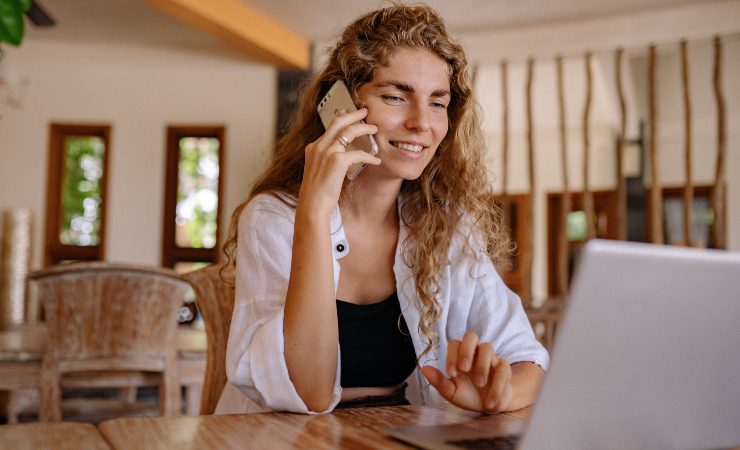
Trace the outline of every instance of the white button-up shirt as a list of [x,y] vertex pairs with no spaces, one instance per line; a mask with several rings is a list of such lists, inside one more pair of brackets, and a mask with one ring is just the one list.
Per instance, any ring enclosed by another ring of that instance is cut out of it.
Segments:
[[[280,411],[311,413],[297,392],[289,376],[284,354],[283,318],[285,301],[290,273],[295,209],[272,195],[262,194],[255,197],[244,209],[240,216],[236,271],[236,299],[227,350],[226,367],[228,382],[217,408],[217,413]],[[518,296],[506,287],[488,257],[481,251],[475,256],[464,249],[466,236],[456,232],[448,251],[449,264],[441,268],[439,300],[441,312],[436,328],[440,345],[420,359],[420,365],[432,365],[444,372],[448,340],[461,339],[467,330],[477,333],[481,342],[491,342],[497,356],[505,358],[509,363],[528,361],[547,369],[549,354],[535,338]],[[401,223],[393,269],[400,306],[418,356],[427,346],[418,330],[420,315],[412,270],[404,263],[403,244],[408,234],[407,228]],[[343,229],[340,211],[338,206],[332,215],[331,226],[335,293],[340,274],[339,260],[351,251]],[[407,399],[414,404],[440,403],[445,401],[426,381],[417,368],[408,379]],[[328,412],[332,410],[341,398],[339,354],[332,399]],[[295,199],[286,197],[288,202],[295,204]]]

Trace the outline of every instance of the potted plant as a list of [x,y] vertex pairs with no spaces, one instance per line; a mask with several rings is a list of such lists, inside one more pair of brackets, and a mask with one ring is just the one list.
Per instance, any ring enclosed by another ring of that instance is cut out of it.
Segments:
[[15,46],[19,46],[23,38],[24,32],[24,19],[23,15],[31,6],[32,0],[0,0],[0,42],[6,42]]

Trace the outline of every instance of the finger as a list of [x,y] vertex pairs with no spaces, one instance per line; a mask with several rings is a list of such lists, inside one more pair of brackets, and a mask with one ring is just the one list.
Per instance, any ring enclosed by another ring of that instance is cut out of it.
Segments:
[[508,383],[506,386],[499,399],[496,403],[494,407],[490,411],[493,413],[497,413],[507,411],[511,403],[512,391],[511,383]]
[[491,368],[495,360],[492,344],[490,343],[479,344],[474,363],[473,378],[475,385],[480,388],[486,386]]
[[441,396],[448,400],[449,400],[454,396],[456,389],[456,385],[449,379],[444,376],[444,374],[435,367],[427,365],[421,368],[421,372],[430,384],[439,392]]
[[479,341],[477,334],[472,332],[466,332],[463,338],[458,355],[457,366],[460,371],[465,372],[469,372],[472,367]]
[[[357,138],[364,135],[372,135],[377,133],[378,129],[376,125],[361,123],[354,123],[337,130],[336,132],[327,130],[319,139],[320,145],[333,146],[341,146],[339,147],[334,147],[335,150],[345,150],[348,145]],[[343,138],[345,142],[341,142]]]
[[509,384],[511,379],[511,368],[507,361],[503,358],[499,358],[496,364],[492,366],[493,370],[491,378],[488,392],[485,398],[484,405],[486,409],[491,410],[495,408],[502,398],[505,390]]
[[378,129],[376,125],[369,124],[363,123],[355,123],[345,127],[338,131],[335,142],[339,142],[341,137],[345,139],[347,145],[359,137],[366,135],[372,135],[377,133]]
[[333,163],[342,168],[347,169],[352,165],[358,163],[375,165],[379,165],[382,161],[380,159],[361,150],[351,150],[353,151],[341,152],[337,152],[330,155],[330,158],[333,159]]
[[367,108],[362,108],[358,110],[346,113],[341,112],[334,117],[327,128],[326,126],[326,132],[335,138],[338,131],[354,123],[359,122],[366,117],[368,112]]
[[458,376],[457,362],[458,358],[458,351],[462,342],[458,340],[452,340],[448,342],[446,365],[448,375],[453,378]]

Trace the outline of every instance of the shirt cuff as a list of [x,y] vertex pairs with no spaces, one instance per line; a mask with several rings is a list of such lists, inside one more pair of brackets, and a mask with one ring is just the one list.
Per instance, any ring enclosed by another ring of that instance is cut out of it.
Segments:
[[[297,392],[293,383],[289,376],[284,354],[284,310],[280,310],[277,314],[264,323],[255,334],[250,350],[250,365],[255,387],[262,397],[266,408],[273,411],[287,411],[308,414],[318,414],[332,411],[341,399],[340,368],[338,362],[330,405],[326,410],[319,412],[310,411]],[[336,361],[341,361],[338,353]]]

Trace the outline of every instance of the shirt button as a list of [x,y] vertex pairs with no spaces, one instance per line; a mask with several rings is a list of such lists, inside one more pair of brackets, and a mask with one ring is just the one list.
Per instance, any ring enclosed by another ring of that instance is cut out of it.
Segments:
[[345,250],[345,246],[342,244],[338,244],[336,247],[337,252],[343,252]]

